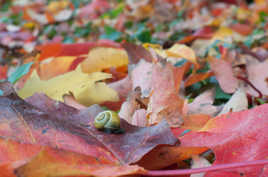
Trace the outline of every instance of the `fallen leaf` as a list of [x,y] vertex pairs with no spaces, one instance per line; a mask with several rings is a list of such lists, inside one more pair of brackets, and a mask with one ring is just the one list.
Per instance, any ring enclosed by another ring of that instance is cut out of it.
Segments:
[[123,66],[128,64],[128,56],[125,50],[121,49],[113,48],[97,47],[90,50],[87,58],[81,63],[81,67],[83,72],[90,73],[100,71],[103,69],[113,67],[118,67]]
[[169,63],[162,64],[158,63],[153,66],[152,75],[152,93],[150,97],[148,106],[147,113],[150,117],[149,120],[149,124],[153,124],[158,123],[162,120],[165,119],[168,121],[170,126],[175,127],[179,126],[183,123],[182,116],[182,109],[184,101],[178,94],[180,86],[181,81],[183,77],[185,71],[185,67],[175,67]]
[[63,74],[69,71],[70,66],[76,58],[75,56],[65,56],[63,57],[59,57],[47,59],[40,62],[37,70],[38,76],[39,76],[41,80],[47,80],[59,75]]
[[79,8],[78,16],[81,17],[92,19],[94,19],[101,15],[104,12],[110,8],[110,7],[109,3],[105,0],[93,0],[93,1],[84,7],[80,9]]
[[6,65],[2,66],[4,65],[0,65],[0,80],[6,79],[7,77],[8,66]]
[[112,41],[106,40],[101,40],[97,42],[78,43],[72,44],[51,43],[50,43],[37,46],[37,48],[40,52],[40,55],[38,59],[39,61],[52,57],[70,56],[74,56],[87,55],[91,49],[98,47],[115,48],[120,48],[120,45]]
[[[60,104],[47,98],[44,103],[40,96],[38,104],[36,100],[32,102],[37,106],[33,106],[19,98],[15,93],[2,87],[7,87],[6,83],[2,83],[0,87],[2,90],[8,90],[3,94],[5,95],[0,97],[0,108],[2,111],[0,115],[1,119],[0,125],[0,135],[3,137],[18,141],[23,143],[27,143],[43,145],[47,145],[54,148],[68,150],[98,158],[103,158],[108,159],[111,161],[118,161],[124,164],[130,164],[139,160],[147,153],[158,145],[162,144],[175,145],[178,141],[171,132],[167,122],[163,121],[156,126],[141,128],[129,125],[126,121],[121,120],[121,128],[125,130],[125,133],[121,134],[109,134],[97,130],[93,124],[95,115],[89,114],[89,109],[84,110],[81,112],[62,103]],[[51,111],[46,111],[47,108]]]
[[224,106],[219,115],[228,113],[229,112],[237,112],[248,109],[248,103],[247,96],[245,92],[244,88],[241,87],[235,92],[229,100]]
[[11,75],[11,76],[8,77],[8,81],[14,84],[16,81],[20,79],[20,78],[28,73],[33,63],[34,62],[29,62],[31,63],[27,63],[18,67]]
[[15,177],[15,174],[27,177],[44,176],[81,176],[90,175],[107,176],[108,172],[116,176],[127,174],[138,174],[144,172],[143,168],[137,166],[121,165],[117,162],[112,162],[107,159],[103,158],[97,158],[68,151],[50,148],[50,147],[33,144],[27,144],[19,143],[15,141],[0,138],[0,149],[1,159],[2,163],[0,163],[1,175],[4,175],[6,177]]
[[218,112],[218,108],[217,107],[213,105],[215,92],[213,89],[211,89],[209,90],[204,92],[198,96],[196,97],[192,103],[188,104],[187,108],[188,110],[188,114],[205,114],[213,116]]
[[193,115],[184,116],[183,118],[184,122],[182,126],[181,127],[181,128],[190,130],[197,131],[203,128],[206,123],[212,118],[210,115],[200,114],[191,114]]
[[[198,168],[207,167],[211,166],[211,165],[208,160],[207,160],[203,157],[197,156],[199,155],[194,155],[192,158],[192,163],[191,168]],[[202,177],[206,174],[202,173],[197,173],[199,174],[191,174],[190,177]]]
[[180,147],[162,146],[158,146],[158,147],[154,149],[144,156],[141,160],[137,162],[138,165],[143,167],[148,170],[159,169],[170,166],[171,165],[179,162],[183,160],[191,158],[193,155],[197,155],[202,153],[206,151],[208,149],[204,147],[203,148],[197,147]]
[[199,82],[208,78],[212,76],[214,74],[211,72],[207,72],[205,73],[194,73],[190,75],[187,79],[184,84],[185,87],[192,85],[195,83]]
[[181,44],[176,44],[174,45],[170,48],[164,51],[166,52],[167,56],[172,57],[180,57],[185,59],[193,63],[197,63],[195,54],[194,50],[193,50],[189,47],[185,45]]
[[152,57],[149,51],[147,51],[144,47],[130,43],[125,42],[125,43],[122,44],[123,48],[127,51],[129,60],[130,65],[131,64],[135,64],[137,63],[142,59],[148,62],[152,62]]
[[[131,77],[133,90],[134,89],[138,87],[142,90],[141,91],[142,97],[149,97],[152,87],[152,78],[153,64],[143,60],[141,60],[135,67],[132,71],[130,75]],[[140,77],[141,76],[143,77]]]
[[148,124],[148,120],[146,116],[146,110],[144,109],[139,109],[135,111],[131,119],[132,120],[131,123],[133,125],[141,127],[146,127]]
[[42,177],[53,176],[58,177],[73,176],[94,176],[105,177],[109,176],[113,177],[125,175],[138,174],[145,172],[143,168],[133,165],[134,166],[124,165],[120,165],[116,163],[107,161],[106,159],[94,158],[95,157],[86,156],[70,152],[48,149],[44,149],[35,157],[28,163],[16,169],[16,174],[27,177],[37,177],[35,176]]
[[238,82],[237,78],[235,78],[232,68],[231,64],[227,61],[222,59],[211,58],[211,60],[209,61],[211,69],[214,73],[217,79],[222,90],[227,93],[233,93],[238,87]]
[[[266,70],[268,66],[268,62],[266,59],[266,61],[258,63],[250,64],[250,62],[247,66],[247,70],[248,76],[249,81],[259,90],[260,90],[263,95],[268,95],[268,81],[267,83],[268,74],[266,71]],[[258,94],[255,90],[248,86],[247,91],[249,93],[254,96],[258,96]]]
[[40,80],[35,70],[33,71],[31,76],[25,83],[23,88],[18,91],[18,95],[24,98],[28,97],[36,93],[44,93],[50,97],[54,99],[59,101],[63,101],[62,95],[72,92],[74,96],[78,101],[80,103],[85,105],[89,105],[106,101],[118,101],[118,96],[116,92],[110,88],[104,83],[100,82],[97,82],[111,77],[111,75],[105,73],[97,72],[90,74],[83,73],[78,66],[77,69],[73,71],[66,73],[45,81]]
[[[212,165],[220,164],[224,164],[238,162],[243,162],[253,160],[258,160],[267,158],[268,152],[267,144],[268,140],[268,137],[266,132],[268,123],[266,118],[268,114],[268,103],[260,106],[253,109],[249,110],[226,114],[222,115],[210,120],[203,128],[200,132],[190,132],[181,137],[182,146],[185,147],[191,146],[200,147],[207,147],[211,148],[215,152],[216,160]],[[257,177],[261,176],[262,173],[265,168],[259,166],[257,167],[246,168],[242,168],[234,169],[228,172],[240,175],[238,174],[243,174],[243,176]],[[220,171],[216,172],[210,172],[205,175],[210,177],[209,173],[214,174],[212,175],[217,176],[223,172]]]

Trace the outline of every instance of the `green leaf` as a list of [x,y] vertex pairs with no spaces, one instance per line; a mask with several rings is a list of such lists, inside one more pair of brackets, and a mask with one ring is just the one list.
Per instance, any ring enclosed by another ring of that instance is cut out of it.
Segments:
[[27,63],[22,65],[17,68],[15,72],[12,73],[10,77],[8,77],[8,81],[13,84],[16,83],[17,80],[20,79],[20,78],[28,73],[33,63],[34,62],[29,62],[31,63]]
[[131,29],[129,28],[133,27],[133,21],[128,21],[124,23],[124,27],[128,29]]
[[181,59],[183,60],[177,61],[174,65],[174,66],[179,67],[183,65],[183,64],[187,62],[187,60],[185,59]]
[[260,104],[265,104],[265,101],[264,100],[260,98],[256,98],[256,101]]
[[125,7],[125,5],[124,4],[120,4],[118,7],[105,13],[100,17],[102,18],[106,18],[107,17],[111,19],[115,19],[116,17],[122,13]]
[[261,39],[265,36],[265,31],[262,29],[255,29],[246,39],[244,42],[245,45],[250,48],[253,44],[255,42]]
[[137,39],[142,42],[145,43],[147,42],[150,43],[152,39],[151,34],[152,33],[148,30],[146,30],[142,32],[137,35]]
[[70,36],[65,36],[62,42],[67,44],[74,43],[75,42],[73,38]]
[[172,34],[169,38],[169,40],[176,41],[180,40],[186,36],[188,35],[184,32],[182,31],[176,31],[176,32]]
[[204,66],[204,67],[201,68],[197,70],[197,73],[205,73],[209,71],[210,70],[210,66],[208,62],[206,62]]
[[2,5],[0,7],[0,11],[6,12],[7,11],[8,11],[12,4],[12,1],[10,0],[6,0],[8,1],[4,1]]
[[224,92],[223,91],[217,83],[216,89],[215,98],[216,99],[222,99],[229,100],[231,97],[231,95]]
[[122,33],[117,31],[113,28],[109,26],[105,26],[104,28],[105,32],[105,34],[103,34],[99,37],[102,39],[109,39],[115,41],[119,40],[121,37]]
[[44,27],[43,33],[46,35],[47,35],[48,38],[51,39],[57,34],[57,32],[54,26],[52,25],[48,25]]
[[92,24],[90,21],[89,23],[84,26],[86,27],[76,27],[74,32],[75,36],[80,37],[87,37],[92,31]]
[[268,15],[267,13],[262,11],[263,12],[259,12],[259,19],[261,23],[266,23]]

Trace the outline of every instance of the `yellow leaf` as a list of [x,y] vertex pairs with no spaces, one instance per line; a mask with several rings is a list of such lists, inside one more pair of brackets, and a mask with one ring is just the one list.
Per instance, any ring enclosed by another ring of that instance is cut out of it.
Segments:
[[164,58],[168,57],[167,56],[164,50],[163,50],[161,45],[157,44],[144,43],[143,46],[145,48],[148,50],[150,48],[151,48],[160,56]]
[[114,67],[118,67],[126,65],[128,65],[128,56],[125,50],[117,48],[97,47],[92,49],[91,49],[88,55],[87,59],[86,59],[81,63],[81,67],[83,72],[90,73],[100,71],[107,68]]
[[176,44],[174,45],[170,48],[166,50],[166,52],[167,56],[172,57],[180,57],[188,60],[193,63],[197,63],[196,58],[194,50],[193,50],[189,47],[185,45],[181,44]]
[[242,20],[247,20],[251,14],[252,13],[248,10],[244,8],[240,8],[242,7],[238,8],[236,16],[238,20],[244,21]]
[[231,29],[227,27],[220,27],[214,35],[212,40],[220,40],[225,41],[225,38],[228,37],[232,36],[233,32],[232,29]]
[[221,25],[222,21],[222,19],[220,18],[215,18],[215,20],[214,18],[210,24],[212,26],[213,26],[217,27]]
[[53,12],[57,12],[58,10],[66,8],[69,4],[69,1],[65,0],[60,0],[58,1],[51,1],[47,7],[48,11]]
[[27,29],[31,29],[30,30],[34,28],[36,25],[36,24],[32,22],[28,22],[24,24],[23,27],[23,28]]
[[254,0],[257,5],[265,5],[267,1],[265,0]]
[[33,71],[32,75],[26,82],[23,88],[18,91],[18,95],[23,98],[29,97],[35,93],[44,93],[51,98],[59,101],[63,101],[62,95],[72,92],[77,101],[88,106],[91,104],[96,104],[100,103],[104,101],[118,101],[119,99],[117,92],[107,86],[106,83],[98,82],[108,78],[111,78],[111,74],[104,73],[100,72],[96,72],[88,74],[82,72],[79,65],[76,70],[66,73],[45,81],[40,80],[39,76],[37,75],[36,71]]

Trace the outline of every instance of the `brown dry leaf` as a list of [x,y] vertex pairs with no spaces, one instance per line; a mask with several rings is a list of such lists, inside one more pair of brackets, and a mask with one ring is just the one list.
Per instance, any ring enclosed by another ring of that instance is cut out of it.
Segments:
[[138,165],[143,167],[146,169],[151,170],[156,169],[160,169],[181,161],[187,159],[191,158],[193,155],[197,155],[207,151],[207,147],[180,147],[162,146],[158,146],[158,147],[154,149],[144,156],[141,160],[137,162]]
[[136,64],[142,59],[148,62],[152,62],[152,57],[149,51],[148,51],[142,46],[131,43],[124,42],[122,45],[123,48],[127,51],[129,59],[129,63],[132,64]]
[[185,71],[185,67],[175,67],[169,63],[157,63],[153,66],[152,77],[152,90],[148,105],[147,114],[150,116],[149,120],[149,124],[153,124],[158,123],[165,118],[167,120],[170,126],[175,127],[179,126],[183,123],[182,116],[182,108],[184,104],[184,100],[178,95],[181,81],[183,77]]

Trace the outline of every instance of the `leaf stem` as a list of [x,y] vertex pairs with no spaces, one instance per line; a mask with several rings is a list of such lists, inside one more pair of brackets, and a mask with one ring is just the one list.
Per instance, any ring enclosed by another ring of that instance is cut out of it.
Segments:
[[236,76],[237,78],[244,81],[249,85],[259,94],[259,98],[262,98],[263,96],[263,95],[260,90],[259,90],[246,78],[240,76]]
[[234,163],[226,164],[214,165],[209,167],[203,168],[188,169],[180,170],[159,170],[149,171],[143,175],[147,176],[167,176],[180,175],[184,175],[198,173],[215,171],[220,170],[232,169],[246,167],[251,167],[255,166],[268,165],[268,160],[254,160],[256,161],[251,161]]

